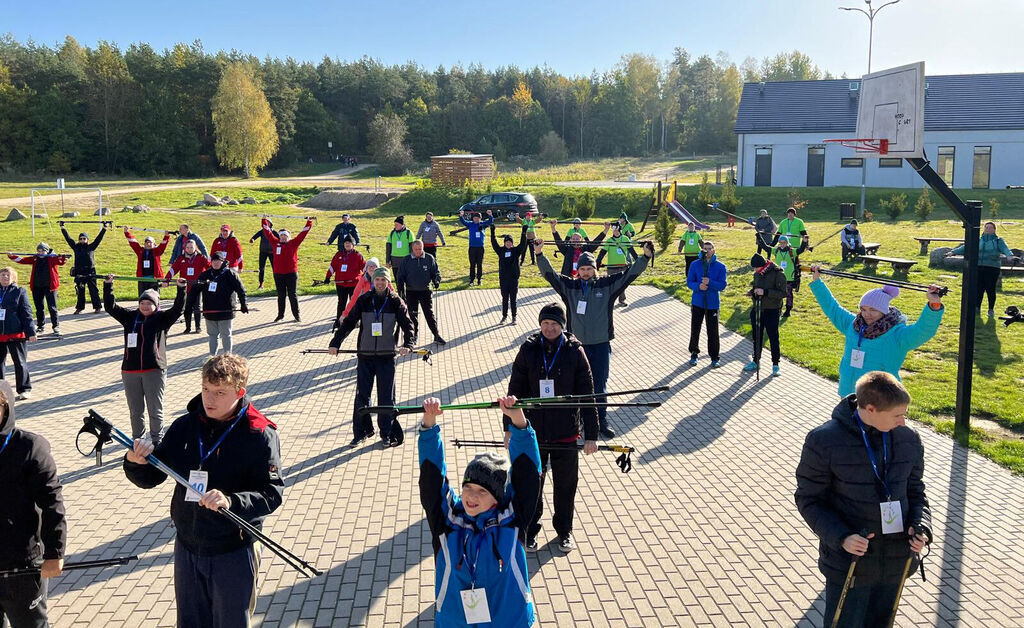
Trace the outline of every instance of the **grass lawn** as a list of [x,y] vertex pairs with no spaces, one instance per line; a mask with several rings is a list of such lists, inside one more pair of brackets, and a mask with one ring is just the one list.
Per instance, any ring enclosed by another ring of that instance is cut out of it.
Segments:
[[[958,237],[962,232],[949,211],[939,206],[929,222],[917,223],[907,218],[896,223],[879,220],[861,225],[866,241],[882,242],[881,254],[920,260],[908,280],[923,283],[936,282],[950,287],[945,317],[936,338],[910,354],[904,366],[904,380],[914,398],[910,415],[944,433],[952,433],[959,317],[959,273],[929,268],[913,235]],[[209,245],[221,223],[230,222],[241,240],[250,270],[258,257],[258,246],[247,241],[258,229],[260,212],[321,217],[300,250],[300,290],[305,293],[333,293],[333,287],[311,287],[312,279],[322,279],[335,248],[315,245],[325,241],[341,213],[294,208],[291,204],[315,194],[315,188],[277,187],[210,189],[211,193],[241,198],[247,195],[275,201],[268,205],[197,209],[189,207],[202,195],[195,188],[111,197],[111,208],[142,202],[156,209],[145,215],[113,212],[116,224],[165,228],[187,220]],[[984,317],[978,325],[972,416],[989,421],[993,430],[973,430],[971,447],[1018,473],[1024,473],[1024,403],[1019,396],[1024,358],[1024,326],[1005,327]],[[806,285],[798,292],[794,314],[781,328],[782,351],[789,359],[835,380],[843,339],[828,323]],[[424,211],[434,211],[441,224],[455,229],[455,219],[446,216],[462,202],[462,192],[432,188],[411,191],[375,209],[350,212],[365,242],[372,243],[371,256],[384,257],[383,241],[398,214],[406,215],[406,225],[415,232]],[[731,229],[711,215],[711,235],[728,270],[730,283],[723,296],[722,322],[739,333],[749,333],[749,301],[744,295],[750,283],[749,257],[754,251],[752,230],[739,226]],[[841,227],[836,203],[859,198],[856,188],[800,189],[808,203],[802,213],[813,242]],[[35,238],[31,236],[27,222],[5,223],[0,232],[0,251],[33,249],[38,240],[45,240],[59,252],[67,251],[55,223],[38,225]],[[963,198],[1000,198],[1002,219],[1019,222],[998,227],[1012,248],[1024,248],[1024,194],[993,189],[980,194],[963,193]],[[448,237],[448,246],[439,254],[444,290],[467,289],[467,238],[464,234]],[[689,295],[682,273],[683,257],[665,254],[641,279],[688,303]],[[96,253],[100,272],[133,274],[136,260],[120,232],[111,233]],[[596,189],[598,220],[616,216],[625,204],[646,209],[651,195],[634,190]],[[751,215],[764,206],[778,219],[787,204],[787,190],[742,188],[740,215]],[[854,310],[862,293],[873,285],[827,277],[829,287],[844,306]],[[582,194],[583,190],[550,186],[531,187],[542,209],[557,214],[561,196]],[[1024,304],[1024,280],[1007,276],[996,308]],[[921,293],[903,293],[892,302],[915,321],[926,301]],[[837,265],[840,259],[838,243],[835,238],[801,260]],[[484,263],[483,288],[497,288],[497,259],[489,250]],[[526,266],[520,283],[524,287],[546,286],[533,267]],[[134,299],[135,284],[115,284],[118,298]],[[73,292],[63,285],[59,295],[60,308],[72,305]],[[248,273],[241,275],[248,290],[255,293],[257,276]],[[277,225],[299,230],[302,220],[276,220]],[[869,190],[870,207],[888,193]],[[685,359],[685,338],[679,338],[679,357]],[[863,272],[862,264],[851,263],[845,269]],[[917,191],[907,194],[912,205]],[[775,384],[785,386],[785,375]],[[726,365],[738,371],[740,364]],[[887,275],[887,266],[877,273]],[[81,229],[69,229],[73,236]]]

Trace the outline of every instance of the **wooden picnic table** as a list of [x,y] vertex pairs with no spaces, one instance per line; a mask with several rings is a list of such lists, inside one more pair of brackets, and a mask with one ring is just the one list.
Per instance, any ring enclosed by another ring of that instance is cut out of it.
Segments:
[[920,255],[927,255],[929,246],[931,242],[950,242],[963,243],[965,239],[961,238],[926,237],[914,236],[914,239],[919,242],[921,246]]
[[876,269],[879,262],[891,263],[895,273],[906,274],[917,262],[913,260],[909,260],[898,258],[890,258],[873,255],[865,255],[860,257],[866,267]]

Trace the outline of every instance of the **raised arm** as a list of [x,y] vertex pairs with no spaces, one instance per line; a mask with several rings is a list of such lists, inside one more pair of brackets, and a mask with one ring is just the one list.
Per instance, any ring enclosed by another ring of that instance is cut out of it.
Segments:
[[823,280],[817,279],[810,282],[811,290],[824,313],[837,330],[843,332],[852,325],[855,318],[854,314],[842,307],[834,297]]
[[303,229],[298,233],[294,239],[295,247],[298,248],[306,237],[310,231],[313,225],[313,221],[309,219]]
[[60,230],[62,235],[67,244],[73,249],[76,243],[71,239],[65,227],[61,223]]

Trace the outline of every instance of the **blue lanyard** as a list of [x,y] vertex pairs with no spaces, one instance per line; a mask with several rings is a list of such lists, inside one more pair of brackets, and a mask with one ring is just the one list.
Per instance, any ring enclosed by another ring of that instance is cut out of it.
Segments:
[[549,365],[542,345],[542,355],[543,365],[545,372],[545,378],[550,379],[550,369],[554,366],[564,342],[564,335],[560,335],[559,344],[553,357]]
[[135,320],[133,324],[133,328],[132,333],[137,333],[137,331],[139,324],[140,320],[140,316],[137,312]]
[[858,343],[858,347],[859,349],[864,338],[864,335],[866,327],[866,323],[862,323],[859,333]]
[[583,299],[585,302],[586,298],[587,292],[589,282],[581,280],[581,286]]
[[859,416],[859,413],[855,411],[854,416],[862,433],[862,437],[866,447],[871,465],[875,476],[882,485],[886,492],[886,500],[891,502],[891,493],[887,479],[889,468],[887,461],[888,436],[888,432],[883,432],[882,437],[883,453],[882,460],[886,465],[884,478],[879,472],[878,464],[873,450],[869,442],[864,425]]
[[493,518],[486,521],[484,530],[477,536],[474,551],[474,556],[472,561],[467,560],[469,559],[468,550],[469,538],[472,532],[468,530],[463,542],[463,555],[460,564],[465,561],[470,574],[471,584],[471,588],[475,588],[476,572],[476,568],[479,560],[482,543],[487,535],[489,529],[497,526],[497,520]]
[[12,431],[8,433],[7,437],[4,441],[3,446],[0,446],[0,453],[2,453],[6,448],[13,434],[13,429],[12,427]]
[[208,457],[219,447],[247,410],[249,404],[245,404],[241,409],[236,418],[232,423],[216,442],[210,450],[205,450],[202,434],[202,428],[200,428],[198,437],[200,460],[200,469]]
[[1,305],[6,295],[10,288],[10,286],[6,287],[7,288],[0,287],[0,303]]
[[382,313],[387,304],[387,297],[382,304],[378,310],[376,303],[375,295],[371,297],[372,306],[374,309],[374,319],[379,322]]

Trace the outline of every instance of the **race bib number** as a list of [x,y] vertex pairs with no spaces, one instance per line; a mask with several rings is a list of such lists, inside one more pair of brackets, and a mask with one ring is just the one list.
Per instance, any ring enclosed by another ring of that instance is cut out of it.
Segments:
[[462,603],[464,608],[464,613],[467,624],[473,624],[488,623],[492,622],[486,595],[486,589],[475,589],[464,590],[460,591]]
[[0,308],[0,321],[5,321],[6,315],[6,311],[4,308]]
[[554,379],[541,379],[539,382],[539,396],[542,398],[552,398],[555,396],[554,391]]
[[200,496],[206,493],[208,489],[208,472],[199,470],[191,470],[189,474],[188,484],[197,492],[190,491],[186,491],[185,501],[196,503],[200,501]]
[[693,236],[688,239],[688,244],[692,247],[695,243]]
[[211,281],[208,286],[208,291],[211,292],[216,292],[217,288],[218,282],[214,281]]
[[511,257],[511,252],[507,251],[504,253],[504,257],[507,258]]
[[187,268],[186,271],[186,275],[190,277],[194,275],[194,268]]
[[572,264],[572,268],[574,272],[578,270],[578,264],[579,263],[575,262]]
[[276,255],[281,255],[282,251],[282,247],[281,246],[277,246],[276,249]]
[[347,272],[347,264],[342,264],[340,268],[340,272]]
[[576,313],[581,315],[586,314],[587,306],[587,301],[578,301],[576,311]]
[[126,340],[126,348],[136,348],[138,345],[138,333],[128,333]]
[[374,337],[381,337],[383,334],[382,323],[378,322],[371,323],[371,335]]
[[882,533],[887,534],[902,533],[904,529],[902,517],[902,511],[900,501],[894,501],[882,502],[880,506],[882,526]]
[[789,262],[783,261],[780,262],[780,266],[784,271],[787,267]]
[[403,248],[403,244],[404,244],[400,239],[398,242],[397,240],[395,246],[398,250],[399,249]]
[[851,367],[859,369],[863,369],[864,367],[865,352],[861,350],[857,349],[853,349],[851,353],[850,363]]
[[617,248],[617,252],[620,256],[625,254],[622,248]]
[[143,268],[147,269],[150,268],[151,264],[152,263],[148,260],[143,260]]

